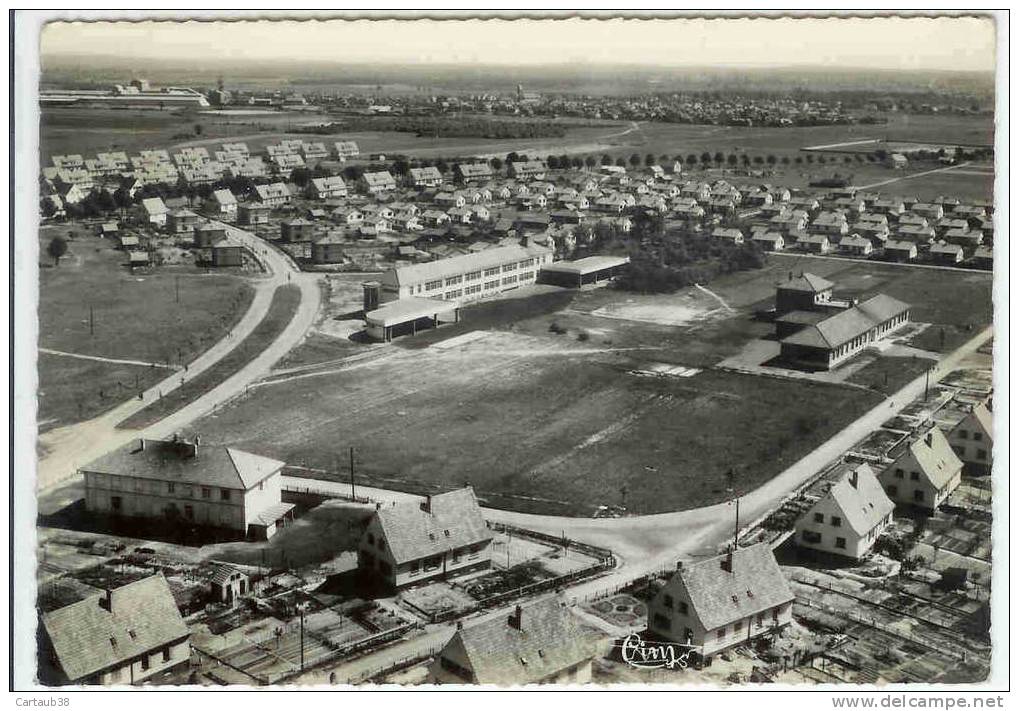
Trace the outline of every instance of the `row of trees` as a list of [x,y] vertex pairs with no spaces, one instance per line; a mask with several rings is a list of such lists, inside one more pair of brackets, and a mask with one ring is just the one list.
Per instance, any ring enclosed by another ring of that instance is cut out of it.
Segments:
[[[343,118],[342,131],[384,131],[411,132],[420,137],[465,137],[493,139],[514,139],[564,137],[567,130],[564,125],[553,121],[525,121],[497,120],[476,117],[448,116],[356,116]],[[339,126],[331,124],[315,131],[333,133]]]

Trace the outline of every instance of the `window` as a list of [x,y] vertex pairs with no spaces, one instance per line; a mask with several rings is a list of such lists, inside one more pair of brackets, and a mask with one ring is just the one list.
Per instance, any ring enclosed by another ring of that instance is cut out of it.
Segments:
[[505,273],[511,272],[515,270],[516,268],[516,264],[507,264],[502,267],[502,272]]
[[722,641],[725,637],[726,633],[726,628],[724,627],[717,631],[717,639]]
[[461,283],[463,278],[460,276],[456,276],[454,277],[450,277],[445,279],[445,286],[449,286]]
[[914,471],[910,471],[910,480],[913,481],[918,481],[920,477],[919,476],[919,472]]
[[671,595],[664,595],[664,606],[669,609],[672,609],[674,605],[674,601]]
[[841,517],[835,516],[831,516],[831,526],[836,527],[841,527],[842,521]]
[[916,489],[913,493],[913,497],[914,501],[920,502],[924,501],[925,497],[924,491],[921,489]]
[[843,537],[836,537],[835,544],[836,548],[845,549],[846,547],[846,539]]
[[202,498],[205,499],[210,499],[211,497],[211,489],[207,487],[202,487],[201,492]]
[[465,279],[469,281],[474,281],[479,279],[482,277],[482,273],[479,269],[479,271],[472,272],[465,274]]
[[818,544],[821,542],[822,538],[821,534],[817,532],[808,530],[804,530],[802,533],[802,540],[807,543],[814,544]]
[[963,429],[960,429],[958,435],[960,440],[961,439],[967,439],[968,437],[968,431]]
[[898,495],[898,487],[894,485],[889,485],[886,490],[889,497],[894,497]]
[[442,288],[442,280],[434,280],[436,281],[425,282],[425,291],[432,291],[437,289]]
[[734,632],[735,634],[739,634],[742,630],[743,625],[742,621],[739,621],[734,624]]
[[141,670],[145,671],[149,670],[150,666],[150,659],[147,653],[141,660]]
[[684,601],[680,601],[678,604],[678,612],[684,615],[688,614],[688,604]]
[[175,493],[175,483],[171,482],[167,482],[167,492],[171,494]]
[[973,440],[976,441],[982,441],[983,437],[982,433],[980,432],[976,432],[976,430],[973,434]]
[[168,646],[162,650],[162,661],[165,663],[171,661],[172,657],[172,649]]
[[896,468],[895,473],[895,477],[900,479],[904,478],[905,472],[904,474],[904,470],[900,468]]
[[119,512],[122,508],[122,498],[119,496],[111,496],[111,507],[114,512]]
[[824,515],[821,513],[815,513],[814,516],[814,522],[817,523],[824,523]]
[[497,275],[501,271],[499,267],[495,267],[484,270],[484,276],[489,277]]
[[221,489],[220,493],[220,497],[222,501],[229,501],[231,492],[227,489]]
[[419,561],[413,561],[409,566],[409,571],[411,575],[415,575],[420,572]]
[[671,629],[671,620],[666,616],[659,613],[654,614],[654,627],[658,629],[667,630]]
[[982,460],[986,460],[987,458],[987,451],[983,449],[977,449],[976,454],[977,459]]
[[367,541],[370,545],[374,545],[375,541],[374,539],[374,535],[372,533],[368,533],[367,536]]
[[264,490],[264,482],[259,482],[258,486],[258,490],[260,491]]

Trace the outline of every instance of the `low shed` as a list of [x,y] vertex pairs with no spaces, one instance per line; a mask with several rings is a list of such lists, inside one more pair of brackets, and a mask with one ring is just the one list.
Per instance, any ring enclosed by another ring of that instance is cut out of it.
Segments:
[[540,270],[539,279],[541,283],[570,287],[579,288],[585,285],[593,284],[616,277],[630,261],[628,256],[592,256],[572,261],[561,261],[543,265]]
[[457,303],[443,300],[411,297],[390,302],[366,314],[367,332],[370,338],[378,341],[389,342],[395,337],[414,334],[420,329],[436,328],[444,323],[455,323],[460,321],[460,308]]

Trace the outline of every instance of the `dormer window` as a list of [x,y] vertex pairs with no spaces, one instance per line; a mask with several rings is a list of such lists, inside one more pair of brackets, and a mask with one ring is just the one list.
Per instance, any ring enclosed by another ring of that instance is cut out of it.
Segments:
[[753,598],[754,596],[752,591],[748,589],[746,592],[748,598]]
[[450,537],[450,531],[448,530],[444,530],[444,536],[446,537]]
[[731,598],[734,604],[738,604],[739,600],[737,595],[732,595]]
[[135,630],[129,628],[128,633],[132,640],[136,640],[137,636]]
[[113,649],[117,649],[117,642],[116,638],[111,636],[109,639],[111,646]]

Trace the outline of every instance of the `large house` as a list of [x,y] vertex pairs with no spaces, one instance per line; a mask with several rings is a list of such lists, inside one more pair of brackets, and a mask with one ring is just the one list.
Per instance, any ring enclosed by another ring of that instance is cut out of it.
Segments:
[[232,221],[236,218],[237,214],[238,201],[230,190],[225,188],[215,190],[205,204],[206,210],[212,213],[213,217]]
[[454,172],[458,181],[465,184],[476,181],[486,181],[491,180],[493,173],[491,166],[487,162],[468,163],[457,164],[454,168]]
[[475,570],[487,568],[491,565],[490,545],[492,537],[471,486],[430,497],[424,503],[406,502],[378,509],[371,518],[358,545],[358,567],[363,574],[380,580],[389,588],[398,589],[436,578],[443,579]]
[[892,520],[894,504],[886,494],[870,466],[866,464],[848,466],[826,492],[798,520],[795,527],[795,542],[803,549],[859,560],[871,549],[878,537]]
[[292,517],[293,504],[281,503],[281,470],[285,463],[226,446],[202,445],[197,437],[192,442],[176,436],[170,440],[135,440],[81,468],[85,486],[85,505],[88,512],[109,516],[166,521],[173,524],[206,526],[234,530],[246,536],[269,538]]
[[768,543],[760,543],[691,564],[679,563],[676,571],[648,604],[648,633],[655,637],[687,646],[702,659],[711,657],[733,646],[747,643],[753,638],[772,633],[791,622],[794,597]]
[[360,152],[357,143],[353,141],[340,141],[334,143],[334,152],[336,157],[342,160],[359,156]]
[[547,171],[547,166],[544,161],[536,160],[528,161],[516,161],[510,163],[508,174],[513,178],[534,178],[539,180],[543,180]]
[[258,202],[267,205],[271,208],[280,207],[289,203],[292,198],[291,191],[285,183],[279,182],[263,185],[256,185],[255,188]]
[[790,272],[788,279],[776,286],[776,300],[775,309],[778,314],[799,310],[809,311],[823,306],[831,301],[834,284],[822,277],[809,273],[801,272],[797,277]]
[[909,322],[910,306],[887,295],[879,294],[863,302],[845,309],[814,323],[806,323],[798,330],[780,340],[781,357],[786,361],[817,369],[831,369],[854,356],[882,338],[905,326]]
[[136,213],[142,222],[162,227],[166,225],[167,217],[169,211],[162,198],[156,197],[143,199],[136,209]]
[[934,512],[960,484],[963,464],[953,451],[948,440],[938,427],[934,426],[921,436],[913,437],[892,453],[894,460],[881,474],[879,478],[888,497],[896,503]]
[[428,167],[414,168],[410,168],[409,172],[411,181],[414,186],[419,188],[424,187],[436,187],[442,184],[444,178],[437,168],[433,166]]
[[310,182],[307,188],[307,194],[309,198],[321,200],[333,198],[340,198],[347,197],[348,193],[346,184],[341,176],[328,176],[330,177],[313,178]]
[[360,185],[364,192],[374,195],[389,191],[395,190],[397,186],[394,177],[387,171],[381,171],[377,172],[366,172],[361,176]]
[[953,450],[962,461],[966,472],[976,474],[990,474],[992,464],[993,432],[993,415],[986,405],[978,404],[948,433],[948,441]]
[[549,599],[522,607],[518,605],[509,616],[498,616],[468,627],[460,628],[445,645],[429,669],[429,681],[438,684],[489,684],[502,686],[537,684],[577,684],[590,682],[592,662],[596,652],[592,637],[586,635],[572,614],[557,599]]
[[39,679],[45,685],[119,685],[138,684],[153,676],[189,664],[189,633],[162,572],[152,576],[94,594],[65,606],[42,613],[40,621]]

